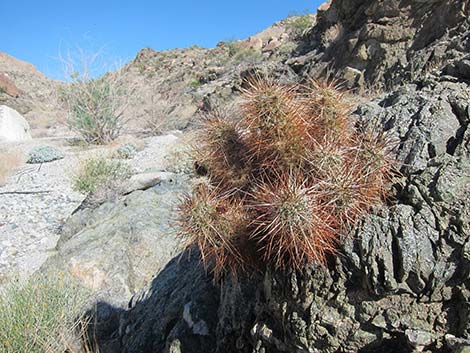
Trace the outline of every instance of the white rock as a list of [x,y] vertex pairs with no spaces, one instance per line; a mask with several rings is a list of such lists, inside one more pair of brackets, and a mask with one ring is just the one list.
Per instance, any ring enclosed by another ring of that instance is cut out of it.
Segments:
[[176,176],[172,173],[168,172],[154,172],[152,173],[144,173],[133,175],[130,179],[125,187],[125,191],[124,194],[128,194],[134,191],[139,190],[145,190],[154,186],[158,184],[163,181],[172,181],[170,180]]
[[13,141],[13,142],[18,141],[31,140],[30,127],[27,121],[16,110],[4,105],[0,105],[0,140]]

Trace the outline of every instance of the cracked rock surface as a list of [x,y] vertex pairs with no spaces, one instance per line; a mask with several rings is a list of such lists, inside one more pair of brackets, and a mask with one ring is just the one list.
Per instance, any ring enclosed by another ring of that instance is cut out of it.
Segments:
[[397,141],[396,157],[401,176],[396,178],[389,204],[371,213],[357,224],[353,235],[344,239],[340,253],[326,268],[310,265],[301,272],[268,272],[237,279],[227,278],[218,286],[211,284],[211,278],[201,270],[196,253],[179,264],[174,260],[138,295],[131,300],[128,310],[115,312],[115,319],[98,313],[98,343],[101,352],[229,353],[394,352],[464,352],[470,349],[470,135],[470,88],[468,1],[373,0],[333,0],[319,9],[316,24],[291,58],[279,64],[274,74],[296,75],[303,79],[319,76],[330,68],[340,75],[351,76],[351,87],[378,86],[392,91],[358,107],[355,113],[359,121],[370,121]]
[[[396,154],[403,177],[394,185],[395,199],[388,207],[376,211],[361,221],[354,236],[345,239],[341,253],[329,269],[312,266],[306,267],[302,273],[268,273],[237,281],[229,278],[215,288],[197,265],[197,257],[183,262],[178,267],[174,261],[155,278],[151,286],[130,302],[130,310],[121,315],[120,327],[113,330],[111,336],[101,337],[104,348],[111,338],[115,350],[123,352],[344,352],[410,352],[414,351],[447,352],[470,339],[470,241],[469,237],[470,211],[468,202],[470,194],[470,152],[468,124],[470,120],[470,91],[465,83],[436,80],[408,85],[358,108],[356,112],[359,119],[373,120],[399,142]],[[197,316],[188,321],[188,311],[197,307]],[[199,320],[204,330],[193,330]]]

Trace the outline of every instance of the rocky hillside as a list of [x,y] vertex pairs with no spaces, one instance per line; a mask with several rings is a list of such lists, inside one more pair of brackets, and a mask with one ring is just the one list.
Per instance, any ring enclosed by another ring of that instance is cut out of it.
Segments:
[[216,48],[208,49],[195,46],[187,48],[158,52],[148,48],[141,50],[133,61],[124,67],[124,78],[127,86],[132,93],[126,115],[130,118],[129,124],[130,128],[145,128],[149,119],[154,123],[161,122],[162,129],[186,128],[198,110],[209,109],[210,104],[228,104],[236,98],[244,77],[254,70],[270,71],[289,58],[297,46],[303,31],[308,30],[316,20],[314,15],[304,15],[299,17],[292,17],[277,23],[265,30],[247,39],[219,43]]
[[317,17],[317,24],[310,32],[303,48],[299,50],[299,56],[288,61],[289,65],[302,76],[309,75],[317,76],[330,69],[336,75],[344,78],[352,85],[356,84],[365,88],[391,89],[411,80],[424,77],[428,73],[440,69],[453,60],[461,58],[468,53],[469,42],[468,21],[470,10],[467,1],[441,0],[421,1],[417,0],[399,1],[392,0],[378,1],[348,0],[339,2],[331,0],[319,9]]
[[[95,350],[104,353],[173,353],[388,352],[467,352],[470,348],[470,151],[468,126],[470,121],[470,6],[463,0],[332,0],[321,6],[316,15],[289,18],[246,40],[219,43],[214,49],[195,47],[158,52],[145,48],[121,70],[128,92],[127,129],[133,132],[151,127],[158,131],[177,129],[191,131],[198,112],[236,103],[245,78],[254,73],[269,74],[283,81],[303,81],[318,77],[333,76],[349,88],[357,107],[353,117],[370,122],[400,142],[395,152],[401,175],[395,179],[389,204],[361,221],[327,268],[310,265],[299,271],[257,273],[235,279],[229,276],[219,285],[202,269],[197,252],[180,254],[166,263],[180,249],[174,236],[173,207],[192,180],[187,170],[175,170],[166,160],[183,161],[185,139],[177,133],[146,140],[147,145],[131,162],[145,182],[99,205],[81,204],[61,227],[58,243],[42,271],[66,271],[94,292],[97,302],[96,319],[91,329],[97,340]],[[33,125],[47,126],[44,121],[64,119],[53,98],[59,84],[46,78],[33,67],[1,53],[0,58],[0,102],[20,110]]]
[[[432,73],[442,71],[444,67],[465,56],[470,46],[468,28],[469,5],[464,1],[373,1],[350,0],[341,2],[330,1],[321,6],[316,16],[288,18],[245,40],[221,43],[216,48],[208,49],[193,47],[160,52],[145,48],[125,67],[127,84],[134,91],[128,111],[132,127],[145,127],[145,121],[152,118],[163,121],[163,127],[186,127],[198,109],[206,109],[209,104],[226,104],[236,99],[244,77],[255,71],[264,71],[287,80],[301,80],[323,76],[333,76],[343,82],[345,86],[370,95],[389,90]],[[465,67],[458,68],[466,78],[469,74]],[[456,70],[450,66],[444,70]]]
[[[272,71],[274,67],[290,58],[300,39],[315,22],[314,14],[292,17],[274,24],[265,30],[246,39],[219,43],[218,47],[208,49],[195,46],[159,52],[148,48],[141,50],[133,61],[123,67],[123,82],[126,88],[126,101],[130,99],[124,116],[128,122],[126,129],[133,131],[147,129],[149,120],[152,126],[161,125],[162,130],[186,128],[198,110],[208,108],[209,102],[227,103],[233,100],[239,90],[243,78],[254,68]],[[59,88],[63,83],[49,79],[32,65],[14,58],[4,53],[0,53],[0,104],[8,105],[24,115],[33,128],[48,128],[58,122],[64,123],[66,114],[60,103]]]
[[65,113],[58,103],[57,97],[58,89],[62,83],[48,78],[31,64],[17,59],[6,54],[0,52],[0,104],[8,106],[18,111],[26,118],[37,135],[45,133],[54,134],[54,129],[49,128],[57,126],[57,122],[64,122]]
[[[309,265],[300,272],[269,272],[236,279],[228,277],[218,286],[201,267],[196,253],[186,254],[173,260],[157,275],[149,286],[130,301],[128,310],[113,309],[112,305],[101,303],[98,312],[98,344],[101,352],[270,352],[466,352],[470,347],[470,207],[470,151],[468,126],[470,119],[468,3],[464,1],[333,0],[320,9],[314,26],[287,55],[274,62],[264,61],[278,77],[306,79],[330,73],[344,78],[351,87],[371,89],[377,98],[359,105],[355,113],[357,119],[370,121],[400,141],[395,154],[402,174],[393,187],[393,201],[385,208],[376,211],[356,226],[355,236],[345,239],[340,252],[328,268]],[[211,85],[201,79],[192,92],[202,92]],[[227,74],[210,82],[227,82]],[[240,71],[234,78],[244,77]],[[261,66],[255,63],[250,70]],[[222,92],[222,84],[215,92]]]

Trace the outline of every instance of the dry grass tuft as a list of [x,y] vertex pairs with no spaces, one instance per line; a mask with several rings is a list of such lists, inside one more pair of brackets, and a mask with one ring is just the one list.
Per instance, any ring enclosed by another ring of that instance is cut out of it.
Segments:
[[50,274],[46,275],[35,275],[23,283],[13,282],[1,288],[0,293],[0,353],[52,353],[81,351],[76,343],[85,338],[85,332],[79,328],[86,324],[81,314],[89,297],[89,293],[85,292],[77,283],[68,277],[61,274],[55,275]]

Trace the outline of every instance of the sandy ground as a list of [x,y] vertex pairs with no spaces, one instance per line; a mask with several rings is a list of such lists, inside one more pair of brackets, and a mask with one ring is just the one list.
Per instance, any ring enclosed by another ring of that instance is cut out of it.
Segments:
[[[72,189],[72,179],[79,166],[80,160],[99,155],[109,156],[119,146],[119,142],[111,146],[95,148],[71,146],[63,136],[53,138],[38,138],[26,143],[6,144],[0,145],[0,150],[13,150],[26,155],[34,146],[45,145],[54,146],[65,152],[65,159],[42,164],[25,164],[8,179],[6,185],[0,187],[0,281],[17,276],[22,277],[26,276],[38,269],[53,252],[60,234],[60,227],[86,196]],[[136,140],[143,148],[134,158],[127,161],[135,173],[166,170],[174,163],[178,163],[178,157],[174,153],[181,141],[182,134],[178,131],[165,135]]]

